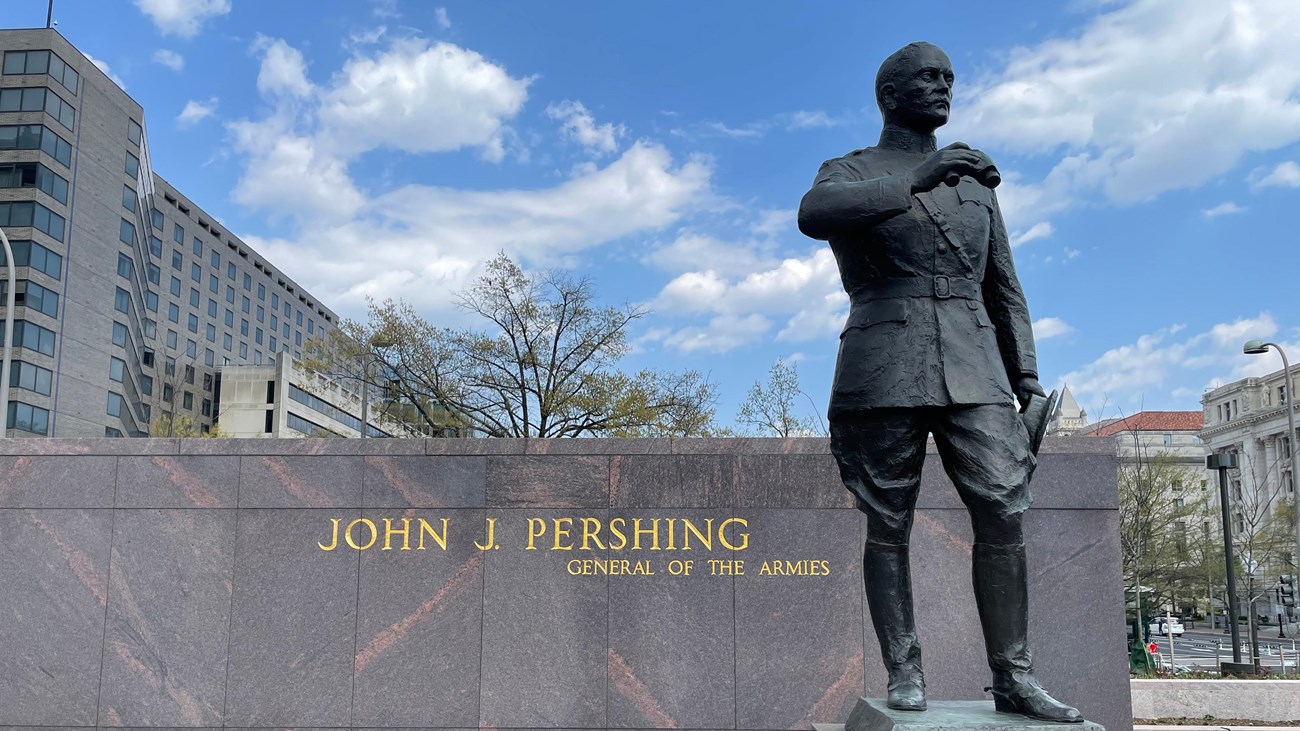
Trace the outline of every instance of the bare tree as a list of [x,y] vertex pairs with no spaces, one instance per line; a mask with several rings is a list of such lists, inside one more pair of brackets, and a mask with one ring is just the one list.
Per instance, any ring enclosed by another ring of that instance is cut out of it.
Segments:
[[[307,367],[369,380],[405,404],[435,434],[470,429],[496,437],[563,437],[633,435],[690,435],[704,433],[712,421],[717,388],[696,371],[668,372],[645,370],[631,375],[616,368],[628,351],[627,329],[648,313],[637,306],[597,307],[591,280],[553,271],[529,276],[503,253],[487,263],[484,275],[455,299],[459,307],[486,320],[486,330],[438,327],[425,320],[406,302],[371,303],[368,322],[345,321],[324,340],[309,344]],[[366,361],[378,361],[383,367],[362,368]]]
[[821,424],[819,416],[816,423],[812,417],[799,415],[803,410],[801,399],[813,402],[800,388],[796,364],[777,359],[771,367],[766,385],[756,380],[736,415],[737,424],[744,430],[756,430],[762,434],[770,434],[781,437],[825,434],[825,428]]

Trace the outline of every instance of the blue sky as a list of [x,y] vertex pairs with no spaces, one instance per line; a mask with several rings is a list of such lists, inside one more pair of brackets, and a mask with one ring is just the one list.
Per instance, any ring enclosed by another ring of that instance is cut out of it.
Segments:
[[[1261,336],[1285,343],[1300,360],[1300,323],[1294,303],[1298,237],[1289,215],[1300,201],[1300,5],[1292,0],[1171,0],[961,3],[511,2],[160,0],[58,0],[59,31],[99,62],[143,105],[156,170],[345,316],[360,315],[367,296],[407,298],[434,322],[464,323],[450,299],[501,248],[529,268],[562,267],[592,278],[603,301],[643,303],[653,311],[632,334],[637,349],[627,367],[699,368],[721,385],[720,421],[728,424],[747,389],[778,357],[797,360],[803,388],[823,413],[846,303],[827,246],[800,236],[793,214],[821,161],[876,142],[880,124],[870,86],[880,60],[907,41],[930,40],[950,53],[956,72],[956,104],[939,143],[960,139],[991,154],[1006,178],[999,192],[1035,323],[1042,380],[1049,387],[1066,381],[1094,418],[1149,409],[1198,409],[1204,387],[1281,367],[1275,356],[1241,356],[1242,341]],[[45,1],[9,0],[4,25],[42,26]]]

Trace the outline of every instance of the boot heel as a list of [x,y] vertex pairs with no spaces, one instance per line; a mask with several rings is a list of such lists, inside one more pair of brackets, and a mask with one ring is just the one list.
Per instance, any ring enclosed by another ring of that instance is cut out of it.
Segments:
[[994,693],[994,702],[996,712],[1011,713],[1020,713],[1020,711],[1014,703],[1009,699],[999,694]]

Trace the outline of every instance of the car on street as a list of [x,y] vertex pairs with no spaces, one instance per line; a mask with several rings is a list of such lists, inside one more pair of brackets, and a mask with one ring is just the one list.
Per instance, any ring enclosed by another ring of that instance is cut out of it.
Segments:
[[1184,633],[1184,628],[1179,617],[1156,617],[1151,620],[1148,630],[1151,634],[1181,637]]

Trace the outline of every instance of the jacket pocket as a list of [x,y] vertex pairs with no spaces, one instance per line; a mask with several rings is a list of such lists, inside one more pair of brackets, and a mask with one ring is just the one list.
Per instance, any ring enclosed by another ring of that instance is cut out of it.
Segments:
[[907,322],[908,314],[905,299],[882,299],[855,306],[851,309],[849,317],[841,336],[851,330],[868,328],[887,322],[903,323]]
[[956,188],[956,192],[960,201],[964,204],[967,203],[976,203],[987,209],[992,209],[991,193],[982,185],[972,179],[963,177]]
[[974,313],[977,324],[981,327],[994,327],[988,315],[987,310],[978,302],[974,300],[966,300],[968,308]]

